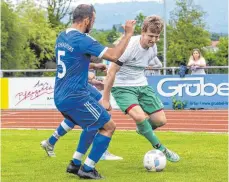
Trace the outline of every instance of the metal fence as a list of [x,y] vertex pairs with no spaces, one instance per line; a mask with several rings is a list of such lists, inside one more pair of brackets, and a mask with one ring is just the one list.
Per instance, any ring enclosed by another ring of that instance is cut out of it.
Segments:
[[[56,69],[28,69],[24,70],[0,70],[0,77],[26,77],[43,76],[54,76],[56,71]],[[199,69],[205,69],[207,74],[217,73],[218,74],[222,73],[227,74],[228,72],[229,66],[205,66],[207,67],[196,68]],[[165,68],[144,68],[147,70],[166,70],[165,73],[167,75],[176,75],[180,67],[167,67]],[[97,75],[100,76],[102,75]],[[187,68],[189,68],[188,66]],[[213,70],[215,71],[212,71]]]
[[[206,73],[207,74],[218,73],[218,74],[222,73],[226,74],[224,73],[228,73],[229,66],[208,66],[204,67],[200,67],[195,69],[205,69]],[[166,70],[166,75],[173,75],[177,74],[178,71],[180,67],[167,67],[165,68],[146,68],[146,70]],[[186,67],[189,69],[190,71],[190,67]],[[213,70],[215,71],[212,71]]]

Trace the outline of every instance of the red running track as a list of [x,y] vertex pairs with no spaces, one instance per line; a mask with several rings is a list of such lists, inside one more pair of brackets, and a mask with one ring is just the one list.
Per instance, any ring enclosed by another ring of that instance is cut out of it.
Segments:
[[[185,110],[179,111],[169,110],[165,110],[167,121],[166,125],[158,129],[160,131],[177,131],[200,132],[228,132],[228,110]],[[56,110],[1,110],[1,128],[13,128],[48,129],[55,129],[60,123],[63,119],[63,116]],[[111,113],[114,120],[117,126],[117,130],[135,130],[135,123],[128,115],[124,115],[121,111],[117,110],[113,110]],[[78,129],[78,127],[75,128]]]

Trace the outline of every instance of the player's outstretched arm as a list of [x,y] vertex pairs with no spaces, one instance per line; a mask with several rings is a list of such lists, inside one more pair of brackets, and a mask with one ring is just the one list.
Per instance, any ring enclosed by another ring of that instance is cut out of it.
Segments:
[[112,87],[114,83],[116,73],[120,70],[120,66],[114,63],[112,63],[108,70],[108,72],[104,82],[105,82],[103,96],[102,104],[105,109],[107,110],[111,110],[112,109],[110,105],[110,92]]
[[100,70],[106,72],[107,72],[107,66],[105,64],[101,63],[90,63],[89,65],[89,69]]
[[116,62],[123,53],[125,50],[128,44],[130,39],[134,32],[134,29],[136,21],[134,20],[128,20],[125,25],[124,27],[125,33],[124,35],[118,44],[113,48],[108,48],[106,52],[103,54],[102,58],[103,58],[112,62]]

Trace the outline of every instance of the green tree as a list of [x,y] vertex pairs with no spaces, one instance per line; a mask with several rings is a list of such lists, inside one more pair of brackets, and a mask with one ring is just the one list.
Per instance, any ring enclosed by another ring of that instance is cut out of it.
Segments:
[[93,29],[90,33],[90,35],[94,38],[100,43],[106,46],[109,44],[107,40],[108,31],[99,31],[95,29]]
[[[218,50],[216,51],[211,51],[207,49],[205,49],[204,56],[207,61],[208,65],[211,66],[227,66],[228,64],[228,37],[220,37],[219,39]],[[210,69],[209,68],[208,73],[228,73],[228,69]]]
[[141,33],[141,28],[143,23],[146,16],[141,13],[139,13],[136,17],[136,19],[135,17],[136,23],[134,33],[136,35],[142,34]]
[[214,63],[216,67],[217,66],[227,66],[228,64],[228,37],[221,37],[219,40],[218,48],[220,49],[216,52],[216,62]]
[[27,56],[35,58],[30,50],[26,48],[27,41],[27,37],[24,33],[25,29],[21,26],[20,22],[20,18],[18,16],[13,10],[10,4],[3,1],[1,4],[1,9],[2,13],[1,18],[1,65],[2,69],[18,69],[23,68],[23,61],[28,58],[27,57]]
[[211,40],[214,41],[218,41],[220,37],[220,34],[216,33],[211,33]]
[[193,5],[193,0],[176,0],[176,7],[171,13],[171,19],[167,28],[167,54],[168,66],[178,66],[182,62],[187,62],[193,48],[198,48],[200,49],[206,46],[210,45],[210,36],[209,32],[205,30],[205,24],[203,20],[204,12],[197,6]]
[[111,31],[109,31],[109,33],[107,35],[107,40],[109,44],[111,44],[117,40],[121,35],[121,33],[117,32],[116,28],[113,24],[113,27]]
[[[47,0],[47,5],[48,17],[50,24],[51,22],[52,27],[59,27],[68,26],[71,22],[71,18],[72,12],[69,11],[70,9],[71,4],[73,0]],[[64,18],[65,18],[67,22],[65,23],[63,23]],[[67,19],[68,17],[68,21]]]
[[35,56],[27,57],[27,58],[23,60],[23,65],[27,68],[34,68],[35,65],[38,68],[44,68],[44,66],[45,62],[49,60],[53,60],[54,56],[54,47],[57,33],[56,33],[55,29],[52,29],[48,21],[46,16],[46,12],[38,7],[36,5],[33,1],[29,0],[29,1],[22,2],[17,8],[17,12],[20,17],[20,26],[24,29],[23,33],[27,38],[27,43],[25,49],[26,50],[30,50],[33,54]]

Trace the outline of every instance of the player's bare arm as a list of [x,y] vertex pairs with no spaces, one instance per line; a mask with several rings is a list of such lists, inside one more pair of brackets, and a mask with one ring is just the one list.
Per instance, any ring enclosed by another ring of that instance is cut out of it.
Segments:
[[115,63],[111,63],[111,65],[109,69],[106,77],[104,82],[105,82],[103,95],[103,99],[102,103],[103,107],[107,110],[111,110],[112,109],[110,103],[110,95],[111,89],[114,83],[116,73],[119,71],[121,66]]
[[96,70],[100,70],[106,72],[107,70],[107,66],[105,64],[99,63],[90,63],[89,68],[90,69]]
[[[100,90],[100,91],[104,89],[104,85],[103,81],[96,79],[95,73],[91,72],[89,72],[88,75],[88,82],[93,85],[99,90]],[[101,70],[105,70],[103,71],[107,70],[106,65],[99,63],[101,66],[105,66],[105,68]],[[91,70],[93,68],[92,66]],[[92,64],[91,62],[90,64]]]
[[113,48],[108,48],[107,50],[102,57],[103,58],[108,60],[112,62],[116,62],[123,53],[125,50],[128,44],[130,39],[134,32],[134,29],[136,21],[134,20],[127,20],[125,26],[124,25],[125,34],[117,45]]

